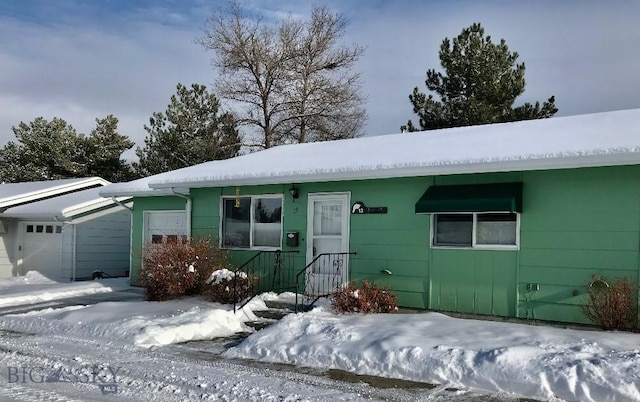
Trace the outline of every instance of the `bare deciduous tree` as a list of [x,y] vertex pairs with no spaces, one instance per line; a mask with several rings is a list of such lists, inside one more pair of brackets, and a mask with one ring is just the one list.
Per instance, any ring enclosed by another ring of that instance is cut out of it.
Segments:
[[330,11],[325,7],[314,8],[308,21],[290,17],[281,19],[270,25],[260,17],[251,19],[246,16],[238,3],[233,2],[227,10],[214,13],[205,25],[203,37],[195,39],[197,43],[214,52],[213,66],[217,68],[219,75],[214,85],[219,96],[242,105],[245,111],[239,113],[239,124],[253,128],[255,136],[247,145],[260,148],[268,148],[281,144],[320,141],[356,137],[361,135],[366,116],[360,85],[360,75],[351,70],[365,49],[357,45],[346,46],[339,43],[345,31],[346,21],[343,17]]

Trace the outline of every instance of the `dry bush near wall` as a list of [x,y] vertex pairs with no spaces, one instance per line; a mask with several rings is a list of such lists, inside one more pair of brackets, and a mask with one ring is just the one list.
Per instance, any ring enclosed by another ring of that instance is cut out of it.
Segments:
[[608,282],[605,278],[592,275],[591,280],[586,286],[586,291],[585,304],[581,307],[585,317],[604,330],[620,330],[637,328],[638,318],[638,287],[634,284],[626,277],[621,277],[615,278],[612,282]]
[[[213,272],[203,287],[202,294],[210,301],[228,304],[240,302],[253,294],[253,290],[254,278],[243,272],[234,273],[234,271],[226,269],[222,269]],[[235,290],[234,287],[234,278],[235,280]]]
[[331,296],[332,306],[336,312],[341,313],[357,312],[362,313],[388,313],[397,310],[397,297],[389,289],[381,288],[365,280],[360,286],[354,281],[344,288],[338,291]]
[[143,265],[139,277],[141,283],[145,289],[147,299],[161,301],[180,297],[185,295],[200,294],[205,286],[213,271],[231,267],[227,259],[226,251],[220,250],[210,238],[200,238],[202,239],[156,243],[148,243],[144,245],[142,255]]

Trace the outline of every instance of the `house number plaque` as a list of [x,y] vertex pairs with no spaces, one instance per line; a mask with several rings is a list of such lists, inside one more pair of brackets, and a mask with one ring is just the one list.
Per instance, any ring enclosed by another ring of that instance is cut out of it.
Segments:
[[353,202],[351,209],[351,214],[383,214],[387,213],[387,207],[366,207],[364,203],[360,201]]

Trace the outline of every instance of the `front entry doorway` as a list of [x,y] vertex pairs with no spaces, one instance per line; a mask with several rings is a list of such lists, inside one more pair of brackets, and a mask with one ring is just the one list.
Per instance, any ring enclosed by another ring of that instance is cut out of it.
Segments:
[[307,220],[307,244],[306,257],[307,265],[312,264],[306,273],[306,291],[307,295],[317,296],[328,295],[348,284],[348,274],[349,230],[349,193],[320,193],[322,194],[309,194]]

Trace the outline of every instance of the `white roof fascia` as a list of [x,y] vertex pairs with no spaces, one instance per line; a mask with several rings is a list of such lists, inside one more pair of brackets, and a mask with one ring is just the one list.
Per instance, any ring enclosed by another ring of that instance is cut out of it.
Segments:
[[[91,211],[111,206],[119,205],[110,199],[100,198],[94,200],[79,204],[73,205],[62,210],[62,217],[67,218],[73,218],[74,216],[81,215],[91,212]],[[117,197],[116,200],[122,203],[124,203],[130,200],[130,197]]]
[[177,187],[173,186],[169,188],[163,189],[153,189],[149,188],[148,190],[132,190],[128,191],[126,188],[122,189],[111,190],[101,191],[100,195],[106,198],[115,197],[150,197],[159,196],[176,195],[170,188],[174,188],[175,191],[185,195],[189,195],[189,188],[182,188],[182,184],[181,187]]
[[[81,203],[67,207],[58,212],[50,211],[46,213],[40,212],[4,213],[0,213],[0,217],[5,218],[10,218],[34,220],[49,220],[66,221],[80,215],[89,214],[93,211],[111,207],[122,207],[111,199],[99,198],[90,201]],[[117,200],[125,204],[131,200],[131,197],[118,197]]]
[[31,202],[69,192],[80,190],[97,185],[105,186],[112,183],[99,177],[92,177],[84,180],[74,181],[76,182],[51,187],[37,191],[34,191],[16,196],[6,198],[0,201],[0,209],[4,209],[12,206],[13,205]]
[[[298,175],[294,174],[289,175],[285,173],[277,176],[253,176],[205,181],[180,182],[180,186],[197,187],[214,187],[256,185],[283,184],[376,179],[382,179],[398,177],[409,177],[430,176],[454,174],[467,174],[560,169],[629,165],[640,164],[640,150],[636,152],[625,152],[617,154],[605,154],[583,155],[532,158],[508,160],[499,160],[488,162],[445,163],[423,166],[380,169],[356,170],[349,172],[340,171],[334,172],[318,172],[311,174]],[[150,183],[150,187],[157,191],[169,188],[175,185],[170,183]]]
[[213,187],[355,180],[400,177],[575,168],[640,164],[640,108],[618,111],[572,116],[436,130],[427,132],[366,137],[334,141],[279,146],[225,160],[208,162],[147,178],[148,186],[157,190],[175,187]]
[[23,220],[36,221],[58,221],[62,222],[62,218],[60,218],[54,215],[49,214],[33,213],[28,214],[0,214],[0,218],[7,218]]
[[[83,215],[76,219],[72,218],[69,220],[65,218],[65,223],[68,224],[75,225],[83,223],[87,221],[101,217],[109,214],[123,210],[127,209],[121,205],[112,202],[112,207],[96,211],[96,212]],[[131,208],[133,204],[132,202],[126,202],[125,200],[124,204]]]

